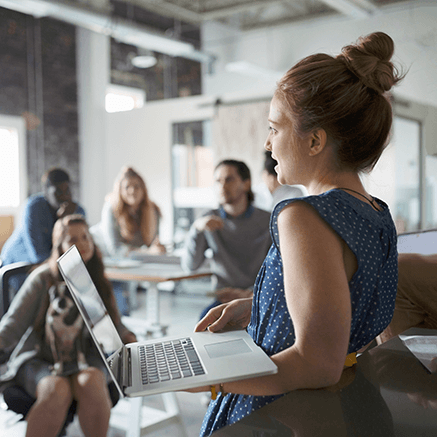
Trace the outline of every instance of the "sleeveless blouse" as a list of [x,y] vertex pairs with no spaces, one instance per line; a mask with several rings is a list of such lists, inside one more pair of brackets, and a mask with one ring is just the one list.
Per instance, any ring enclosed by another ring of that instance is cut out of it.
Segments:
[[[348,353],[355,352],[370,342],[390,323],[394,310],[398,274],[396,230],[387,205],[381,200],[374,198],[382,210],[378,212],[368,204],[340,189],[335,189],[319,195],[281,201],[275,208],[270,219],[270,230],[273,243],[259,272],[255,283],[251,319],[247,330],[256,343],[270,356],[290,347],[295,343],[295,335],[292,321],[288,310],[284,291],[282,262],[279,247],[279,240],[277,220],[279,214],[285,206],[296,201],[304,201],[313,207],[324,221],[344,240],[356,257],[358,264],[357,270],[349,283],[352,313]],[[200,435],[205,436],[227,425],[231,424],[284,395],[266,396],[259,396],[228,394],[224,396],[220,393],[215,401],[211,401],[202,425]]]

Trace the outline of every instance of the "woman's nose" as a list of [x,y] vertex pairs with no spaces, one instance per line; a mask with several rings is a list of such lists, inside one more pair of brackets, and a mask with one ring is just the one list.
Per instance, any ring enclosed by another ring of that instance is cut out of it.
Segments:
[[264,146],[265,150],[270,151],[271,151],[271,145],[269,140],[269,136],[268,136],[264,144]]

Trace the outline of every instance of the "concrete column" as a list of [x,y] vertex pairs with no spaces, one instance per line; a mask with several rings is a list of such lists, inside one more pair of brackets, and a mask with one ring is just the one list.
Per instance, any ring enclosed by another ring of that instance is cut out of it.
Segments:
[[107,183],[106,170],[107,159],[106,154],[106,133],[107,115],[105,109],[105,103],[106,87],[110,76],[110,37],[95,33],[86,29],[78,27],[77,32],[78,105],[79,139],[80,184],[81,190],[80,200],[86,212],[89,224],[92,225],[100,221],[101,210],[105,196],[111,188]]

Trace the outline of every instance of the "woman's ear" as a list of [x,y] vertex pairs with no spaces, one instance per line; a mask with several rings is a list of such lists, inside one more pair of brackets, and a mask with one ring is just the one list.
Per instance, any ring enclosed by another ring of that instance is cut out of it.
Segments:
[[309,136],[310,144],[310,156],[314,156],[322,152],[324,149],[327,143],[327,135],[325,130],[323,129],[317,129]]

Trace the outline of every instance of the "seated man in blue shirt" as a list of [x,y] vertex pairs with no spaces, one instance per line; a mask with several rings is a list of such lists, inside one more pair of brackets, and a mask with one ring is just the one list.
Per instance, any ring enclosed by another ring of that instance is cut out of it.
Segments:
[[205,252],[208,248],[212,250],[212,268],[216,301],[202,313],[202,317],[211,308],[221,303],[239,298],[251,296],[256,276],[269,249],[271,242],[269,231],[269,225],[270,213],[257,208],[252,205],[254,197],[251,187],[251,180],[250,171],[246,164],[240,161],[230,160],[224,160],[217,165],[214,173],[215,183],[218,190],[220,208],[209,211],[195,221],[187,235],[181,260],[182,267],[187,271],[193,271],[199,268],[205,260]]
[[[23,210],[20,222],[4,245],[1,254],[2,266],[21,261],[38,264],[46,260],[50,256],[52,245],[52,233],[54,225],[57,219],[73,213],[85,214],[84,209],[72,200],[69,176],[63,169],[53,168],[45,173],[42,178],[43,193],[33,195],[29,197]],[[19,280],[10,285],[17,291],[24,279]]]

